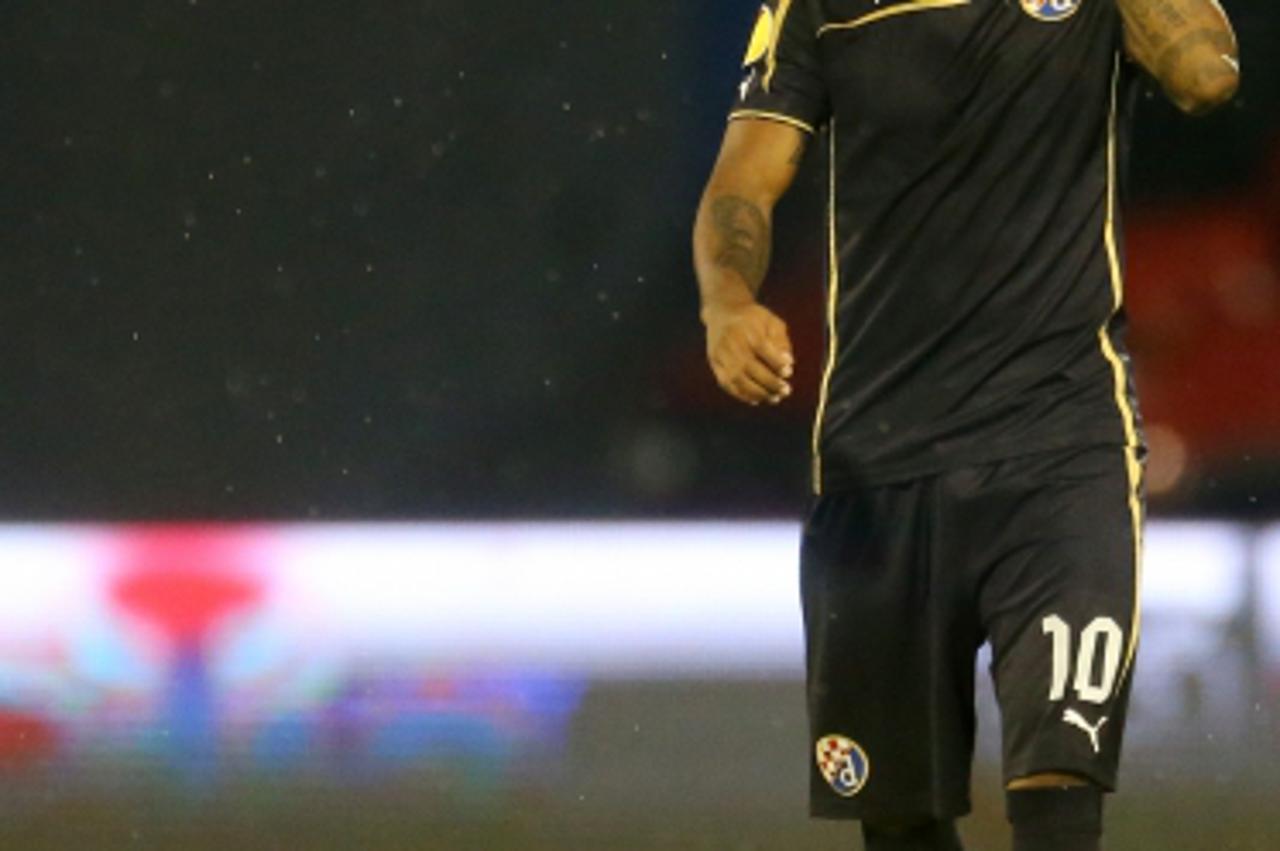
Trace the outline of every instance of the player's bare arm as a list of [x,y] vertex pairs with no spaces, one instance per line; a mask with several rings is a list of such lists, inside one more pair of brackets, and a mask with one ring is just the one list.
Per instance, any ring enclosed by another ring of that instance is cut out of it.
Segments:
[[1216,0],[1117,0],[1124,23],[1126,48],[1129,54],[1158,80],[1169,97],[1179,108],[1191,114],[1202,114],[1230,100],[1236,91],[1239,81],[1239,62],[1237,41],[1227,16]]
[[701,298],[701,318],[707,330],[707,358],[719,385],[729,394],[748,404],[778,403],[791,394],[793,355],[785,323],[756,300],[769,265],[772,242],[772,217],[774,206],[793,181],[807,143],[807,136],[794,126],[765,120],[739,120],[730,122],[721,150],[698,211],[694,232],[694,258]]

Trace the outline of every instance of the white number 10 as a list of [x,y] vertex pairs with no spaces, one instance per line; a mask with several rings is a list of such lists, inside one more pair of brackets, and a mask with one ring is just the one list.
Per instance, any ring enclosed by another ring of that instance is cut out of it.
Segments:
[[[1097,617],[1081,632],[1079,650],[1075,663],[1075,676],[1073,686],[1080,700],[1097,704],[1105,702],[1111,694],[1118,671],[1123,644],[1123,631],[1113,618]],[[1042,631],[1052,639],[1052,673],[1049,700],[1058,701],[1065,697],[1070,671],[1073,641],[1071,627],[1058,615],[1049,615],[1042,620]],[[1099,640],[1103,643],[1101,676],[1094,681]]]

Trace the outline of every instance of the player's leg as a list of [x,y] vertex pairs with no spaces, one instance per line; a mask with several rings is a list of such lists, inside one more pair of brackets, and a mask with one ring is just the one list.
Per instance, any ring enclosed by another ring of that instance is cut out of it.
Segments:
[[964,851],[954,819],[923,819],[915,821],[895,821],[873,822],[866,821],[862,823],[865,851]]
[[805,615],[811,743],[811,813],[817,817],[862,820],[871,851],[956,851],[961,847],[952,820],[969,810],[968,781],[973,739],[973,658],[981,638],[974,606],[958,604],[962,590],[956,573],[939,568],[942,559],[931,539],[934,484],[929,481],[823,497],[815,502],[806,525],[802,551],[802,593]]
[[1015,851],[1097,851],[1101,846],[1103,792],[1115,788],[1138,626],[1136,605],[1141,516],[1139,466],[1136,459],[1119,449],[1096,449],[1026,460],[1004,483],[1001,496],[1010,502],[1001,544],[1005,551],[986,575],[981,600],[993,648],[992,668],[1002,715],[1005,772]]
[[1103,789],[1080,777],[1044,772],[1009,784],[1007,795],[1007,811],[1014,835],[1013,851],[1100,851],[1103,828]]

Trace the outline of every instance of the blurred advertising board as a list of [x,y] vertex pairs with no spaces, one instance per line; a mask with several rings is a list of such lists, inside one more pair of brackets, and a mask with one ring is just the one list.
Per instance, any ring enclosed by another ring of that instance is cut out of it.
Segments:
[[[589,684],[603,680],[796,680],[803,676],[794,523],[387,524],[247,526],[0,526],[0,762],[13,768],[136,750],[169,759],[191,783],[208,782],[227,753],[267,771],[293,768],[360,776],[423,761],[456,761],[482,771],[559,751]],[[1185,725],[1188,700],[1239,701],[1248,673],[1222,651],[1231,626],[1256,597],[1259,627],[1273,670],[1280,657],[1280,533],[1216,523],[1161,523],[1150,525],[1144,575],[1146,627],[1138,702],[1143,712]]]

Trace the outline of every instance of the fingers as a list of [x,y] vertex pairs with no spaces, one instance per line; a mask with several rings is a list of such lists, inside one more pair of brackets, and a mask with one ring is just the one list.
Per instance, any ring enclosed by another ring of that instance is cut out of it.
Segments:
[[771,316],[764,329],[764,337],[755,351],[781,379],[789,379],[793,373],[794,357],[785,322],[775,317]]
[[757,406],[763,402],[770,400],[772,396],[765,387],[748,375],[743,374],[738,376],[730,382],[730,386],[726,388],[734,397],[753,406]]
[[754,405],[766,402],[777,404],[792,394],[792,389],[789,383],[774,371],[770,366],[751,351],[747,351],[744,356],[719,359],[712,363],[719,385],[728,393],[741,401]]
[[746,363],[745,374],[766,391],[769,402],[776,404],[791,394],[791,388],[788,382],[781,375],[762,360],[754,360]]
[[766,402],[776,405],[792,394],[789,380],[793,374],[794,358],[785,323],[767,310],[757,305],[717,329],[709,329],[709,359],[718,383],[727,393],[748,404],[756,405]]
[[755,359],[747,363],[746,372],[769,392],[769,403],[777,404],[790,395],[792,390],[788,380],[793,374],[794,358],[785,322],[774,315],[766,312],[761,335],[752,341],[752,353]]

